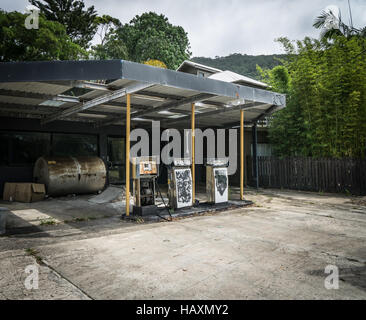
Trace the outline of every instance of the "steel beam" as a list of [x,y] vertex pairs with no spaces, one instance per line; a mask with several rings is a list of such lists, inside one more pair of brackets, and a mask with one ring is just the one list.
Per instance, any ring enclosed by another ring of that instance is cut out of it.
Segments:
[[[85,98],[73,97],[74,96],[57,95],[57,96],[39,93],[29,92],[14,90],[0,89],[0,96],[4,96],[17,97],[34,99],[43,100],[48,100],[68,102],[79,103],[88,102],[94,99]],[[125,107],[121,105],[122,104],[117,102],[111,101],[102,104],[105,106],[114,106],[125,109]],[[131,104],[131,109],[137,109],[146,110],[147,106],[136,104]]]
[[34,99],[43,100],[52,100],[56,101],[73,102],[80,102],[80,100],[76,97],[60,95],[54,95],[31,92],[20,91],[16,90],[0,89],[0,95],[3,96],[17,97]]
[[[140,90],[139,95],[145,95],[154,97],[167,99],[173,101],[179,101],[184,99],[188,97],[182,96],[173,95],[167,94],[157,93],[149,91],[141,91]],[[213,101],[206,100],[202,100],[204,101],[200,101],[204,104],[215,106],[222,108],[225,108],[227,105],[225,103]]]
[[[25,119],[42,119],[44,115],[27,112],[28,113],[20,112],[7,112],[9,111],[3,112],[5,111],[0,110],[0,117],[14,118]],[[91,123],[95,123],[95,119],[93,119],[85,117],[86,118],[79,117],[73,116],[75,117],[70,117],[66,120],[68,121],[79,122]]]
[[278,106],[273,105],[275,106],[270,107],[266,112],[262,114],[253,120],[254,123],[263,119],[267,116],[274,112],[277,108],[278,110]]
[[51,113],[60,108],[61,107],[55,107],[36,105],[26,105],[22,104],[6,103],[0,103],[0,110],[5,111],[12,112],[16,111],[17,112],[23,112],[25,113],[30,111],[43,115],[41,114],[46,114]]
[[147,90],[143,90],[139,92],[139,95],[143,95],[150,96],[158,98],[161,98],[171,100],[180,100],[185,98],[184,96],[180,96],[163,93],[152,92],[152,91]]
[[[185,98],[185,99],[173,102],[169,102],[162,105],[154,108],[150,108],[146,110],[137,112],[133,114],[133,118],[139,118],[155,112],[168,111],[177,107],[199,101],[206,98],[211,97],[211,95],[205,94],[200,94],[191,97]],[[112,124],[119,120],[119,118],[115,118],[106,121],[99,124],[101,126],[107,126]]]
[[169,102],[157,107],[153,108],[149,108],[148,110],[139,112],[135,114],[134,113],[134,117],[142,117],[149,114],[157,112],[165,111],[169,111],[170,109],[178,107],[183,105],[197,102],[212,96],[213,95],[207,94],[199,94],[194,96],[190,97],[177,101],[173,102]]
[[[0,110],[7,112],[15,112],[13,111],[21,112],[25,112],[23,113],[30,112],[37,113],[43,115],[47,115],[52,114],[56,111],[65,110],[66,108],[62,106],[56,107],[47,106],[39,105],[26,105],[22,104],[4,103],[0,103]],[[90,109],[79,112],[81,113],[92,114],[97,115],[114,116],[125,113],[125,109],[120,108],[122,109],[118,111],[111,111],[106,109],[104,110],[92,110]]]
[[[223,127],[227,129],[234,128],[240,128],[240,122],[236,121],[237,122],[232,122],[224,124],[223,123]],[[253,122],[248,120],[245,120],[244,123],[244,125],[252,126],[253,124]]]
[[120,98],[127,95],[147,88],[152,86],[154,84],[146,83],[139,83],[117,90],[110,94],[104,95],[91,100],[85,103],[79,104],[75,106],[69,108],[58,113],[45,118],[41,122],[41,124],[45,124],[55,120],[69,116],[69,115],[77,113],[107,102],[113,100]]
[[[230,107],[223,109],[200,113],[196,115],[196,119],[214,115],[222,114],[234,111],[243,109],[246,110],[254,109],[259,106],[264,106],[267,104],[257,103],[259,102],[255,102],[253,103],[252,103],[241,105]],[[188,116],[187,116],[176,119],[166,120],[161,122],[161,126],[171,125],[173,123],[180,122],[188,118]]]
[[19,118],[41,119],[43,116],[43,115],[35,113],[26,112],[16,111],[8,111],[0,110],[0,117]]
[[103,91],[110,91],[112,92],[116,90],[114,89],[113,89],[104,84],[91,82],[82,82],[82,81],[74,84],[73,87],[75,87],[85,89],[89,89]]

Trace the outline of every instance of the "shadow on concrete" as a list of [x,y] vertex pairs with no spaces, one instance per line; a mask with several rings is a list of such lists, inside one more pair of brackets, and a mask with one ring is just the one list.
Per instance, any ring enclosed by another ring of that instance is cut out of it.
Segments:
[[[78,229],[82,233],[95,232],[120,228],[125,224],[129,225],[134,222],[127,220],[121,220],[125,212],[125,193],[123,187],[111,186],[100,194],[70,196],[54,198],[49,198],[39,202],[31,203],[24,203],[0,201],[0,206],[7,207],[10,211],[8,219],[7,231],[6,235],[17,235],[17,236],[33,234],[32,237],[51,237],[47,232],[49,231]],[[207,199],[204,186],[197,186],[196,198],[201,204],[198,208],[184,209],[179,213],[172,214],[174,218],[225,210],[238,207],[236,203],[224,204],[215,206],[204,204]],[[160,215],[168,219],[169,215],[159,195],[156,203],[159,207]],[[165,205],[168,203],[167,194],[167,185],[160,186]],[[165,220],[155,216],[148,219],[143,219],[147,222],[157,222]],[[231,195],[233,199],[237,199],[237,192],[233,191]],[[251,202],[243,202],[239,207],[251,204]]]

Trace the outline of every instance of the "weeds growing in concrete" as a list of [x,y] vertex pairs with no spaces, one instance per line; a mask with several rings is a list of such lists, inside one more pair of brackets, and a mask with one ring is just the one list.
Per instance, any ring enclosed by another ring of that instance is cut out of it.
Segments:
[[39,253],[38,251],[32,248],[27,248],[26,250],[25,248],[25,253],[30,256],[34,257],[36,261],[38,264],[42,264],[43,262],[42,263],[42,258],[38,255]]
[[40,225],[43,226],[56,225],[57,223],[57,221],[55,219],[51,218],[47,219],[43,219],[40,221]]

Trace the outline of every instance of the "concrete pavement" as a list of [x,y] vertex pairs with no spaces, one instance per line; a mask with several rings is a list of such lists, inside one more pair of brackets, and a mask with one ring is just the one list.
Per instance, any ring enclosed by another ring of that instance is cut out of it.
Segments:
[[[256,202],[255,206],[205,216],[188,218],[172,222],[139,225],[106,219],[104,227],[100,221],[78,226],[76,231],[70,225],[67,229],[49,227],[47,234],[5,237],[0,240],[0,269],[2,276],[0,280],[0,298],[21,299],[27,298],[36,299],[48,298],[63,299],[278,299],[366,299],[366,207],[350,197],[301,192],[292,192],[268,190],[257,193],[253,191],[247,193],[247,199]],[[38,290],[27,291],[22,286],[24,266],[36,258],[43,262]],[[326,265],[336,265],[339,269],[339,290],[327,290],[324,285]],[[32,256],[24,252],[27,247],[37,253]],[[9,264],[17,267],[9,269]]]

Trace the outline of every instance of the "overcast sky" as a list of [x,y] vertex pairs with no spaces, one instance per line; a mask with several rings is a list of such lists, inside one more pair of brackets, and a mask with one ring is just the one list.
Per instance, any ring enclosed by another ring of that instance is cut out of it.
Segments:
[[[292,39],[302,39],[306,36],[318,37],[319,31],[312,27],[313,21],[320,12],[329,5],[337,5],[342,13],[343,20],[349,23],[348,0],[227,0],[98,0],[85,0],[87,6],[94,5],[99,14],[108,14],[120,19],[122,23],[129,22],[135,15],[148,11],[165,14],[173,25],[181,25],[188,33],[193,56],[205,56],[209,57],[224,56],[233,53],[252,54],[256,55],[263,54],[282,53],[281,47],[273,40],[281,36],[286,36]],[[366,0],[351,0],[354,26],[366,26]],[[1,0],[1,8],[7,11],[17,10],[23,12],[28,4],[28,0]]]

